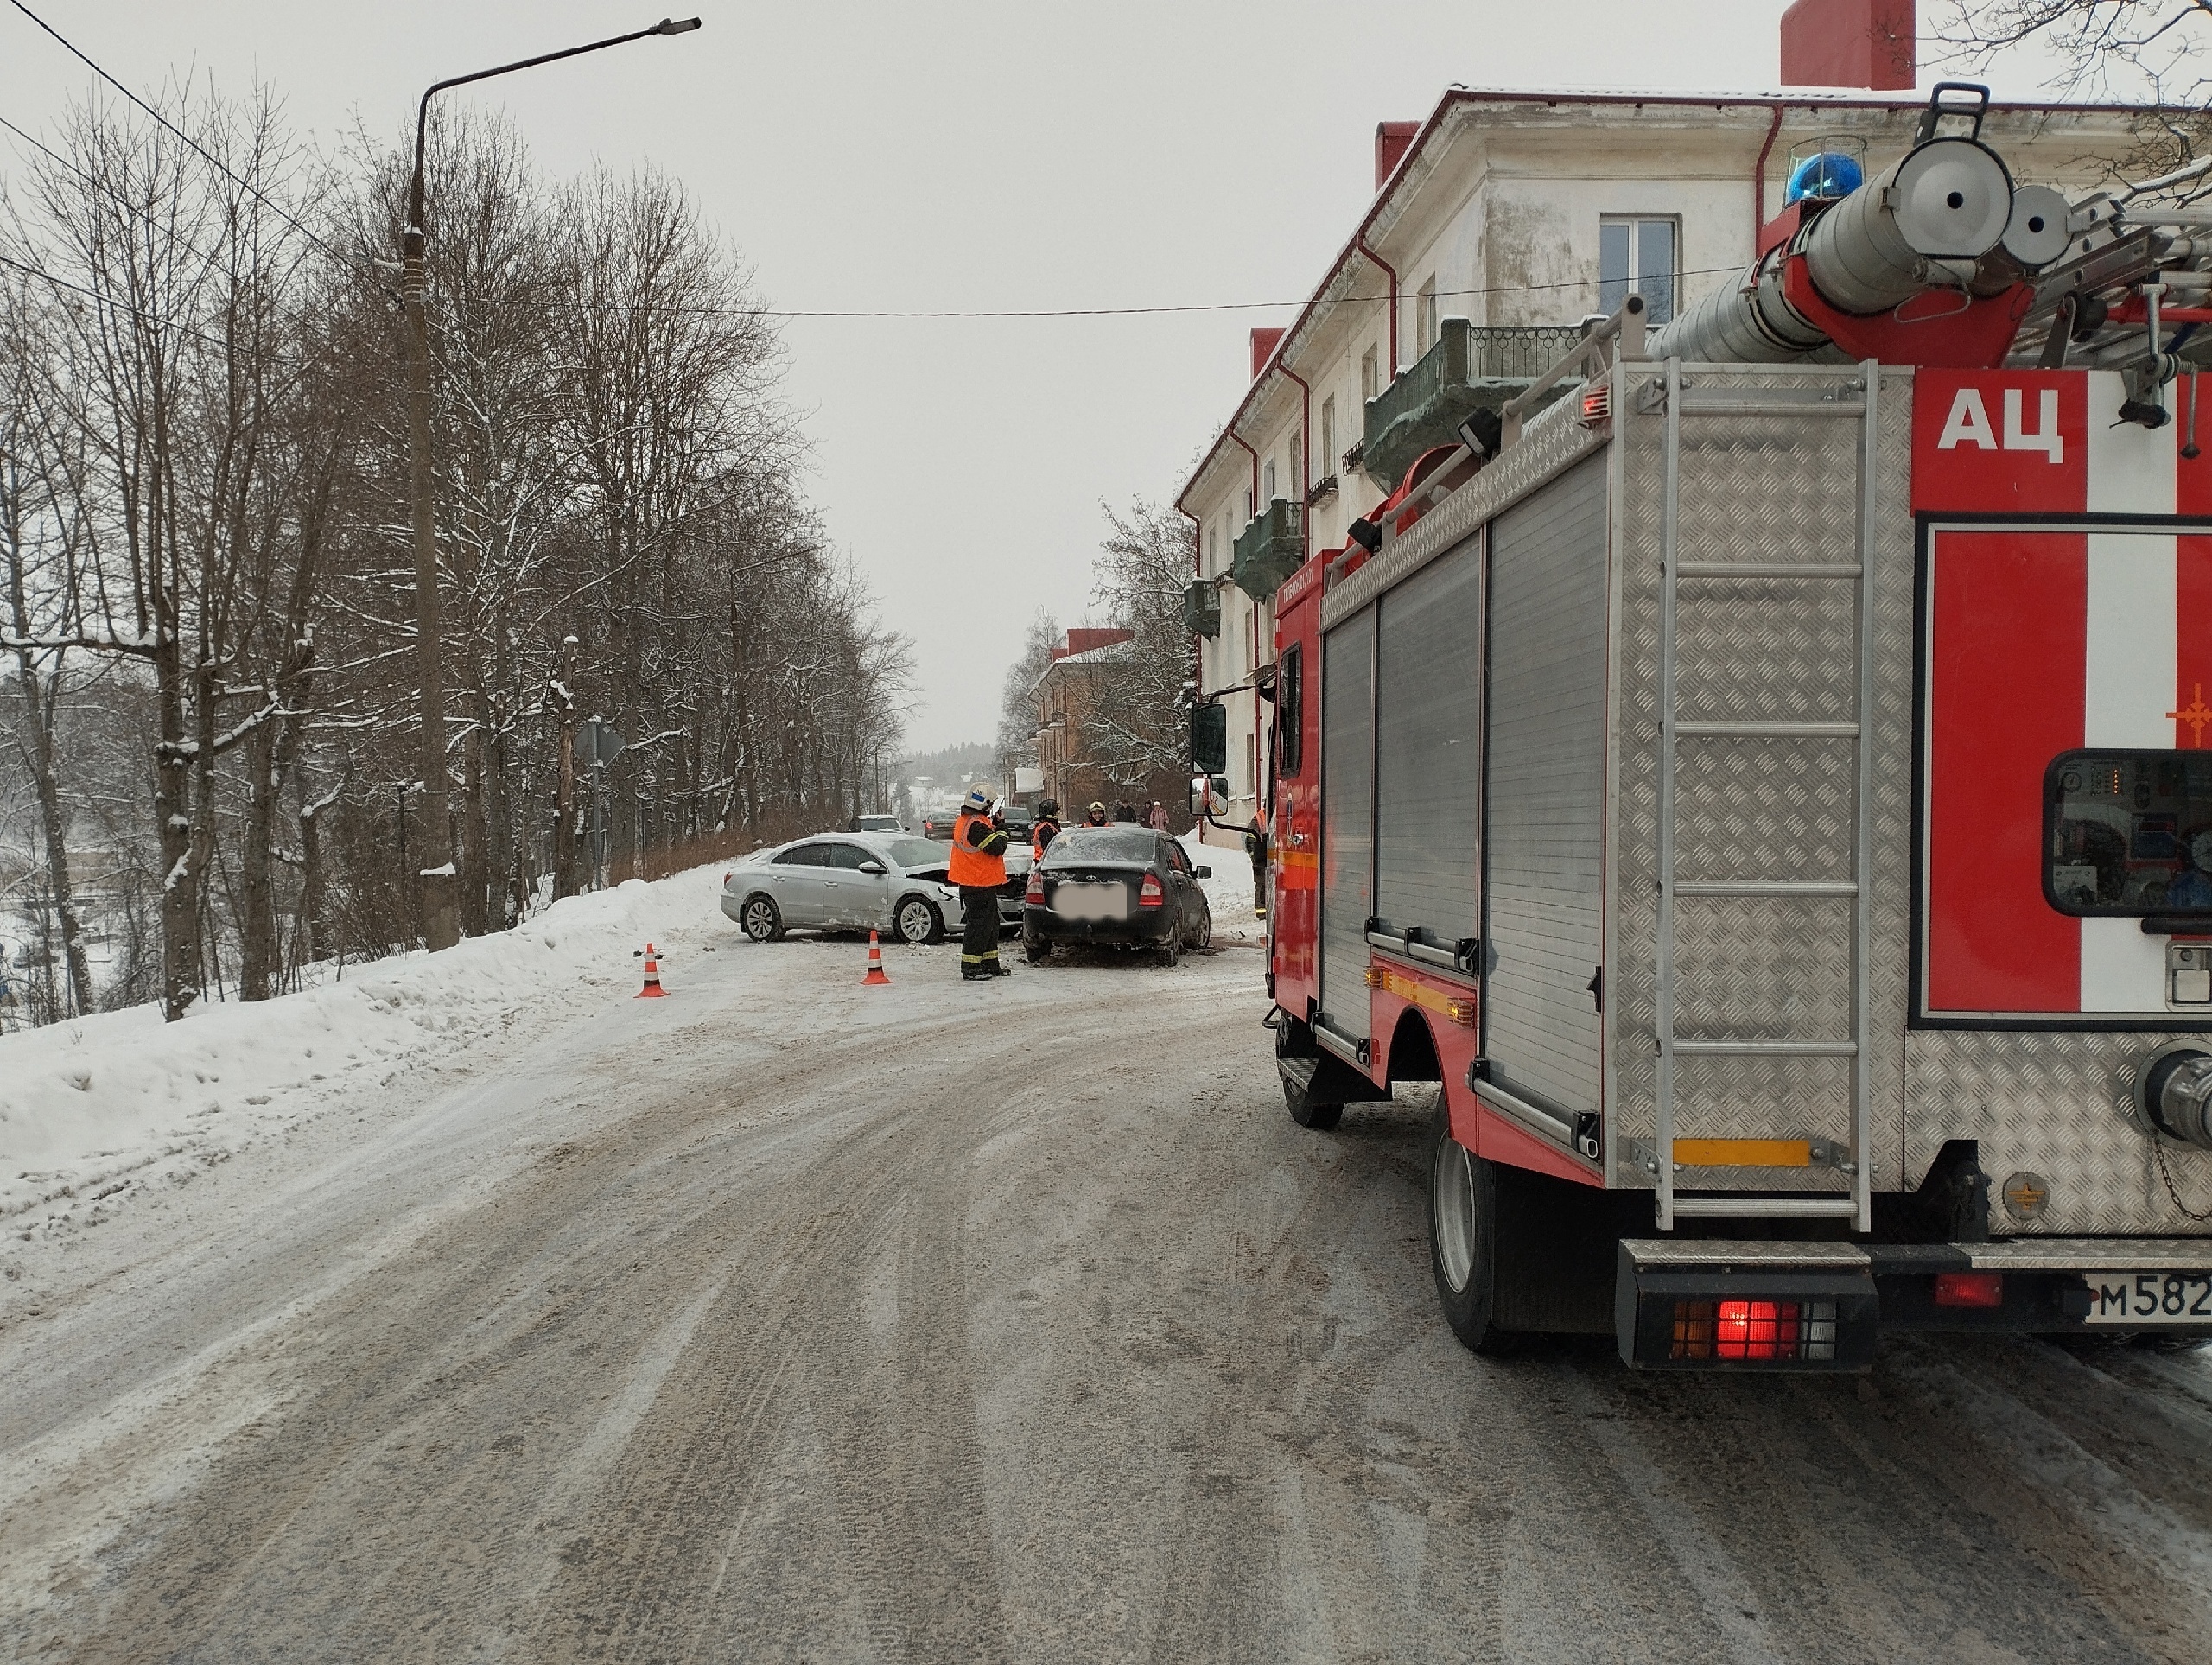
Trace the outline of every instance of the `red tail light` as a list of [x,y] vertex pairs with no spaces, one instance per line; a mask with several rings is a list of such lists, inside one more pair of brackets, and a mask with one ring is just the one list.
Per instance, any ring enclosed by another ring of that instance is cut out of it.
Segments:
[[1937,1273],[1935,1282],[1934,1300],[1938,1306],[1995,1308],[2003,1306],[2002,1274],[1993,1272]]
[[1025,894],[1025,902],[1030,904],[1043,905],[1046,899],[1041,871],[1033,867],[1028,876]]
[[1676,1359],[1822,1361],[1834,1359],[1837,1331],[1836,1302],[1729,1299],[1714,1301],[1681,1301],[1675,1302],[1672,1356]]
[[1156,875],[1147,872],[1143,878],[1140,893],[1140,906],[1143,907],[1159,907],[1164,905],[1164,889]]

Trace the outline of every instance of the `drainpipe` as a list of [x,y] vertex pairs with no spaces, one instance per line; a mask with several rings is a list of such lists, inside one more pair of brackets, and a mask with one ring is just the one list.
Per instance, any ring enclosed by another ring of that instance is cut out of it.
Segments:
[[1398,373],[1399,299],[1397,273],[1369,245],[1363,228],[1356,239],[1358,250],[1383,271],[1388,280],[1389,299],[1389,341],[1390,358],[1388,379],[1394,380]]
[[[1179,503],[1176,508],[1191,522],[1193,542],[1193,564],[1194,580],[1202,582],[1205,577],[1203,569],[1203,530],[1200,519]],[[1204,693],[1203,656],[1204,637],[1193,632],[1193,662],[1192,702],[1193,708]]]
[[1253,514],[1256,515],[1262,506],[1259,501],[1259,462],[1256,452],[1235,432],[1233,426],[1227,430],[1228,436],[1242,448],[1245,449],[1250,461],[1250,499]]
[[1752,231],[1752,247],[1754,257],[1758,255],[1758,241],[1767,222],[1764,208],[1764,190],[1765,171],[1784,113],[1783,105],[1778,102],[1772,105],[1770,121],[1755,166],[1752,180],[1754,196],[1754,222]]
[[1311,390],[1305,379],[1288,368],[1287,362],[1279,360],[1277,368],[1300,387],[1302,397],[1301,423],[1300,431],[1300,450],[1298,463],[1300,477],[1298,488],[1301,531],[1301,565],[1311,550],[1311,538],[1306,512],[1306,499],[1310,483],[1311,405]]

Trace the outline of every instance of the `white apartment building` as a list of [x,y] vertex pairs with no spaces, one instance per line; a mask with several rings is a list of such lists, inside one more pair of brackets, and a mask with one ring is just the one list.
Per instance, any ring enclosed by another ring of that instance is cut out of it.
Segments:
[[[1644,296],[1654,324],[1740,274],[1755,252],[1758,230],[1783,207],[1793,160],[1838,148],[1862,152],[1868,177],[1912,146],[1925,95],[1803,92],[1741,97],[1452,90],[1421,124],[1385,124],[1376,133],[1376,195],[1287,331],[1254,331],[1254,380],[1177,500],[1194,524],[1198,579],[1185,611],[1199,637],[1200,693],[1229,692],[1230,822],[1249,817],[1267,766],[1262,702],[1249,686],[1273,658],[1271,596],[1287,562],[1345,543],[1347,525],[1385,499],[1420,448],[1450,442],[1448,429],[1422,437],[1417,416],[1422,376],[1461,375],[1505,399],[1569,348],[1586,315],[1612,312],[1632,289]],[[1993,106],[1983,132],[2020,182],[2053,185],[2076,197],[2103,182],[2141,145],[2144,110],[2113,106]],[[1240,585],[1235,554],[1243,538],[1251,581]]]

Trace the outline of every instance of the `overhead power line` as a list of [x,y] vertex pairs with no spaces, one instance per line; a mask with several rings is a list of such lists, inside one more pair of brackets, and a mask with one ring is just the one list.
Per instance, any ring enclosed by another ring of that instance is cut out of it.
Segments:
[[[614,309],[810,319],[1044,319],[1212,313],[1306,307],[1308,299],[1291,299],[1084,308],[937,309],[797,309],[772,308],[710,308],[599,302],[592,304]],[[1432,290],[1438,300],[1594,288],[1594,279],[1574,279],[1548,283]],[[1386,303],[1393,297],[1385,294],[1334,296],[1329,304],[1370,302]],[[1676,275],[1681,278],[1741,271],[1739,264],[1718,268],[1694,269]]]
[[[710,316],[741,316],[800,320],[1030,320],[1186,315],[1284,309],[1307,306],[1308,298],[1069,308],[809,308],[688,306],[588,300],[585,304],[598,309]],[[119,92],[334,259],[350,266],[356,264],[227,166],[162,113],[131,91],[20,0],[8,2]],[[1590,279],[1433,290],[1438,300],[1548,292],[1590,288]],[[1394,297],[1386,294],[1335,296],[1335,303],[1385,303]],[[1678,277],[1726,274],[1741,269],[1734,265],[1684,271]],[[0,119],[0,124],[51,156],[54,153],[15,125]]]
[[291,226],[332,257],[347,264],[354,264],[252,183],[230,168],[162,112],[125,86],[24,3],[24,0],[9,0],[15,8],[116,90],[183,142],[205,160]]
[[[238,346],[179,320],[132,305],[112,294],[96,289],[0,253],[0,267],[9,268],[58,289],[86,297],[113,311],[124,314],[220,350],[232,351]],[[305,368],[308,361],[293,356],[272,353],[266,355],[270,361],[293,369]]]

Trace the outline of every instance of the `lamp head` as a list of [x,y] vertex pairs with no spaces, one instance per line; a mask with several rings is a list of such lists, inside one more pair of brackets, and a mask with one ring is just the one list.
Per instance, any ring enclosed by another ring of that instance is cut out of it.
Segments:
[[664,19],[654,27],[651,32],[664,35],[672,35],[699,29],[702,20],[696,16],[683,20]]

